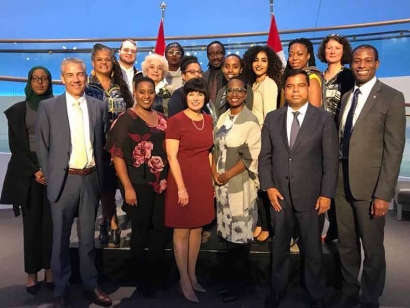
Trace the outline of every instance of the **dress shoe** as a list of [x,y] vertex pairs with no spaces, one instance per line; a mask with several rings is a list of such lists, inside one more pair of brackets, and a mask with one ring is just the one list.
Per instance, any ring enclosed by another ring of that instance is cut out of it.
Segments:
[[51,291],[54,290],[55,286],[54,282],[50,281],[52,282],[48,282],[46,278],[46,274],[44,277],[44,282],[46,286],[47,289]]
[[100,242],[104,244],[108,243],[109,239],[109,235],[108,233],[107,224],[105,223],[99,225],[99,230],[100,232],[98,238]]
[[26,291],[32,295],[36,295],[39,292],[40,288],[40,283],[37,282],[35,285],[27,287],[26,285]]
[[324,302],[325,301],[311,301],[311,303],[310,307],[313,308],[326,308],[326,306]]
[[195,292],[196,291],[202,293],[206,293],[206,289],[204,289],[202,285],[201,286],[198,282],[192,285]]
[[189,295],[185,294],[182,288],[181,281],[179,281],[179,291],[182,296],[189,302],[194,303],[199,303],[199,300],[195,293],[195,292],[191,295]]
[[105,293],[101,290],[97,288],[96,288],[92,291],[85,291],[84,296],[85,294],[85,297],[91,300],[96,304],[104,307],[108,307],[112,305],[112,301],[110,297]]
[[144,298],[151,299],[155,299],[156,297],[156,293],[155,289],[149,286],[145,285],[138,287],[138,291],[142,294]]
[[272,293],[266,298],[265,303],[265,308],[278,308],[280,304],[281,300],[282,299],[278,297],[277,294]]
[[121,229],[117,228],[119,229],[111,229],[108,243],[108,247],[111,248],[118,248],[120,247],[121,233]]
[[361,303],[360,308],[379,308],[379,305],[369,304],[365,303]]
[[69,308],[71,307],[68,302],[63,296],[59,296],[54,298],[54,303],[53,308]]
[[227,293],[223,294],[222,299],[223,302],[231,302],[235,301],[238,297],[238,294],[234,292],[225,292]]
[[226,287],[222,287],[216,290],[217,295],[223,295],[227,293],[228,291]]
[[357,295],[351,296],[342,295],[342,296],[339,302],[339,308],[349,308],[358,306],[360,303],[360,298],[359,294],[355,294]]

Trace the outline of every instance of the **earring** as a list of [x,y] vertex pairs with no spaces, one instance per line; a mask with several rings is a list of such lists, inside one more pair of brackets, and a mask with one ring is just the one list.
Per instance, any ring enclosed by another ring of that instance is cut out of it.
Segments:
[[94,69],[91,71],[91,75],[94,76],[96,75]]
[[113,69],[110,75],[111,78],[115,77],[114,76],[114,71]]

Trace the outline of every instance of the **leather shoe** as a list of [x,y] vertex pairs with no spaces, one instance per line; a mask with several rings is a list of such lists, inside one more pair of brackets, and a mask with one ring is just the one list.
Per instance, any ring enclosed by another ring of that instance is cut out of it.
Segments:
[[216,290],[217,295],[223,295],[227,293],[228,292],[227,288],[223,287],[221,288]]
[[99,241],[104,244],[108,243],[109,239],[109,236],[107,227],[107,223],[104,223],[99,225],[99,229],[100,233],[98,237]]
[[41,286],[40,287],[40,283],[37,282],[37,283],[32,286],[26,287],[26,291],[32,295],[36,295],[39,291]]
[[96,304],[104,307],[108,307],[112,305],[112,301],[110,297],[104,292],[101,290],[97,288],[95,288],[92,292],[88,291],[85,292],[85,297],[86,297],[91,300]]
[[71,307],[68,302],[63,296],[59,296],[54,298],[54,303],[53,308],[69,308]]
[[311,308],[326,308],[326,306],[324,302],[325,301],[312,301],[311,304]]
[[227,293],[223,294],[222,299],[223,302],[231,302],[235,301],[238,297],[238,295],[234,292],[225,292]]
[[379,305],[369,304],[365,303],[361,303],[360,308],[379,308]]
[[265,308],[278,308],[280,304],[281,299],[275,294],[272,293],[266,298],[265,303]]
[[342,295],[339,306],[341,308],[349,308],[357,306],[360,304],[360,298],[359,294],[355,294],[357,295],[351,296]]

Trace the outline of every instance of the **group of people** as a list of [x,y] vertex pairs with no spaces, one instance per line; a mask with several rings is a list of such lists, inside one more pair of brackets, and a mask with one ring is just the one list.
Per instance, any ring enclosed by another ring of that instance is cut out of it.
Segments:
[[[119,247],[121,232],[116,215],[115,194],[119,188],[124,201],[123,208],[132,226],[130,246],[138,289],[146,298],[153,298],[164,277],[164,250],[168,242],[167,232],[172,228],[175,260],[180,274],[179,289],[187,301],[200,302],[196,293],[207,292],[196,275],[196,264],[201,244],[203,228],[216,220],[217,234],[226,244],[228,258],[226,284],[218,291],[225,302],[233,301],[246,291],[250,271],[249,254],[253,241],[264,242],[273,237],[271,256],[271,290],[264,307],[278,307],[285,296],[289,270],[289,245],[296,237],[305,263],[305,285],[313,307],[324,307],[325,284],[321,240],[325,213],[330,219],[329,239],[338,238],[343,284],[340,307],[378,307],[384,286],[386,268],[383,243],[385,216],[396,185],[405,141],[405,111],[403,94],[381,82],[375,76],[379,64],[378,51],[372,45],[361,45],[352,50],[347,39],[339,35],[328,35],[318,49],[318,59],[328,65],[323,73],[316,68],[312,42],[303,38],[289,42],[289,58],[286,68],[273,50],[266,46],[252,46],[241,56],[227,53],[222,42],[214,41],[207,46],[208,70],[204,73],[196,56],[184,56],[184,48],[176,42],[167,45],[165,57],[154,54],[146,56],[141,72],[134,68],[138,46],[131,40],[124,41],[118,50],[119,60],[111,48],[101,44],[94,45],[91,57],[93,69],[88,77],[84,61],[68,57],[61,63],[61,78],[67,91],[53,98],[51,73],[44,67],[35,67],[29,72],[25,100],[5,110],[9,126],[9,141],[12,154],[0,202],[21,206],[23,212],[25,269],[28,274],[26,290],[35,295],[40,288],[37,273],[45,268],[45,282],[54,292],[54,307],[68,307],[68,281],[71,273],[69,247],[71,229],[75,216],[78,224],[80,267],[85,293],[99,305],[108,306],[112,304],[111,298],[98,287],[94,247],[94,229],[97,210],[101,199],[102,211],[99,239],[110,247]],[[361,261],[361,241],[365,254],[362,279],[358,280]]]

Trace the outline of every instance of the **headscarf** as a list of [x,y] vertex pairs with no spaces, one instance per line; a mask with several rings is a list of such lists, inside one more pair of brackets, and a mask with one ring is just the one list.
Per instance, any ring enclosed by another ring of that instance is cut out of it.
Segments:
[[[25,87],[25,91],[26,99],[31,109],[32,109],[37,112],[40,101],[53,97],[52,81],[52,77],[50,72],[49,71],[49,70],[42,66],[35,66],[29,71],[28,76],[28,81]],[[45,93],[42,95],[37,95],[33,90],[31,84],[31,79],[34,72],[34,71],[38,69],[39,69],[43,70],[46,74],[49,80],[49,86]]]
[[169,43],[166,47],[165,54],[167,53],[170,48],[175,47],[179,49],[181,53],[181,59],[184,55],[184,50],[182,46],[177,42],[171,42],[173,43]]

